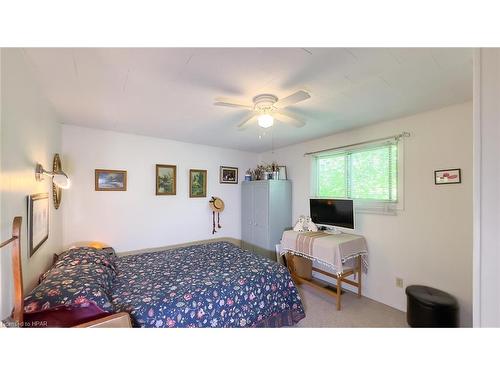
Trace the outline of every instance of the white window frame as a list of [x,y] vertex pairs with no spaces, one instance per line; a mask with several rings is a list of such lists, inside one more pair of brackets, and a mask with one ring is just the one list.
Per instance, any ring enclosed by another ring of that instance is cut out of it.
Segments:
[[[370,213],[379,214],[396,215],[398,211],[404,211],[404,205],[404,140],[397,141],[397,201],[357,199],[353,199],[356,212],[361,213]],[[365,149],[371,149],[385,144],[370,144],[360,147],[342,149],[335,153],[326,153],[315,155],[311,158],[311,198],[328,199],[351,199],[346,197],[336,197],[318,196],[318,190],[317,159],[322,156],[339,154],[351,151],[357,151]]]

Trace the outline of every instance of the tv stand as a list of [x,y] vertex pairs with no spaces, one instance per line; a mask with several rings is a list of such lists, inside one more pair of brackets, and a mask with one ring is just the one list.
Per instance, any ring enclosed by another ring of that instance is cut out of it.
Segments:
[[[304,233],[288,230],[283,233],[281,243],[282,251],[286,256],[287,266],[295,282],[299,284],[303,283],[316,288],[336,298],[336,309],[341,310],[341,293],[343,284],[348,284],[353,286],[357,289],[358,297],[361,297],[362,282],[363,256],[368,253],[364,237],[353,234],[333,235],[323,232],[319,233],[308,232]],[[330,278],[336,279],[336,293],[324,288],[324,282],[314,278],[312,272],[319,273]],[[305,272],[297,261],[300,256],[328,265],[329,269],[314,267],[313,262],[309,263]],[[342,259],[352,259],[352,262],[347,263]]]
[[[293,280],[298,284],[305,284],[336,298],[336,310],[341,311],[341,306],[342,284],[346,283],[357,288],[357,294],[358,298],[361,298],[362,276],[362,262],[361,255],[357,255],[354,268],[347,269],[338,274],[331,273],[319,268],[313,266],[310,270],[319,273],[336,280],[335,292],[325,287],[325,283],[314,278],[308,279],[297,275],[295,259],[301,256],[288,253],[286,253],[285,256],[287,268],[291,274]],[[346,278],[353,275],[357,276],[357,281]]]

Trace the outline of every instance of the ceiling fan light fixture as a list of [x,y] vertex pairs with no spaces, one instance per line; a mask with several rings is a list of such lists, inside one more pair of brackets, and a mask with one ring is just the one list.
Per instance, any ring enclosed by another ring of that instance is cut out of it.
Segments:
[[273,126],[274,120],[272,116],[268,114],[263,114],[258,116],[258,123],[260,127],[264,128],[268,128],[272,126]]
[[288,123],[292,120],[291,125],[295,127],[302,127],[307,123],[299,116],[284,110],[289,106],[294,105],[311,97],[309,93],[303,90],[298,91],[281,99],[275,95],[266,93],[255,96],[252,100],[253,105],[248,105],[238,101],[228,100],[221,98],[216,98],[215,105],[228,107],[243,108],[249,111],[248,115],[236,126],[238,130],[244,130],[246,125],[252,120],[256,118],[259,126],[265,129],[274,126],[274,116],[281,123]]

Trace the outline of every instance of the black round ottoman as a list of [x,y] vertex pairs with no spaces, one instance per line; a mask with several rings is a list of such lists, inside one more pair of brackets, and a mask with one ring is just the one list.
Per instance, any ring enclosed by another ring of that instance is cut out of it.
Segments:
[[407,323],[412,327],[458,327],[459,322],[458,315],[458,303],[455,297],[447,293],[437,289],[421,285],[411,285],[406,288],[407,302]]

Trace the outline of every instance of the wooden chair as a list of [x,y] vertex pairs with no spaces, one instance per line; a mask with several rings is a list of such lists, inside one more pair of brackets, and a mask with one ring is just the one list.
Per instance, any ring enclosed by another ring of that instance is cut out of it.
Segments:
[[[14,308],[11,316],[15,326],[20,327],[28,326],[25,321],[24,306],[24,299],[21,256],[21,237],[22,217],[17,217],[13,218],[12,237],[0,244],[0,249],[12,243],[12,266],[14,286]],[[123,312],[107,315],[107,316],[81,323],[75,326],[77,328],[94,328],[117,327],[131,327],[131,323],[129,314]]]

